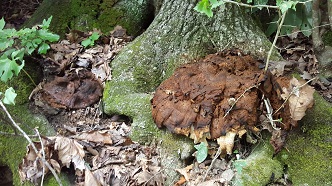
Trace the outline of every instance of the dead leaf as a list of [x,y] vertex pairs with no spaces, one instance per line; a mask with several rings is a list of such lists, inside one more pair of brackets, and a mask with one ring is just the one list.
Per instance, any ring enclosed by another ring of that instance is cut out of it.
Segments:
[[[287,90],[284,86],[283,89],[284,94],[280,95],[284,98],[282,99],[287,99],[287,97],[289,97],[288,102],[290,109],[291,116],[293,120],[297,121],[301,120],[304,115],[305,115],[305,111],[309,108],[311,108],[314,102],[313,93],[316,91],[311,86],[307,85],[301,86],[306,83],[304,82],[306,81],[300,80],[300,81],[293,77],[290,81],[290,86]],[[299,87],[302,86],[301,88]]]
[[192,170],[193,166],[193,164],[190,165],[184,168],[180,169],[175,169],[176,171],[180,173],[180,174],[184,176],[185,180],[188,181],[190,180],[190,170]]
[[74,139],[82,140],[86,140],[91,142],[102,143],[112,145],[113,143],[111,137],[112,137],[111,134],[108,133],[108,130],[105,130],[101,131],[95,131],[83,132],[79,133],[72,137],[76,138]]
[[65,137],[53,137],[53,139],[55,139],[55,144],[54,148],[58,151],[58,155],[59,159],[62,163],[64,165],[68,168],[69,168],[70,164],[73,163],[75,169],[84,170],[85,168],[84,162],[85,162],[83,158],[85,155],[85,153],[83,149],[83,146],[79,144],[76,140],[67,138]]
[[101,184],[99,182],[94,176],[89,169],[85,169],[85,177],[84,186],[101,186]]

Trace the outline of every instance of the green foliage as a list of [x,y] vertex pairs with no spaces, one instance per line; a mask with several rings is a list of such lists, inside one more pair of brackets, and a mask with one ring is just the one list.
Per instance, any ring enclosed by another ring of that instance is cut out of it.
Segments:
[[[3,99],[2,98],[3,103],[10,105],[15,105],[15,101],[14,103],[15,97],[18,95],[14,92],[16,91],[11,87],[9,88],[5,91],[5,93]],[[0,92],[0,96],[2,96],[2,94],[4,93]]]
[[[13,77],[14,73],[17,76],[24,66],[24,55],[30,55],[37,49],[38,54],[45,54],[50,47],[46,42],[54,42],[59,40],[59,36],[50,32],[48,29],[53,16],[43,21],[42,25],[35,26],[31,28],[25,28],[18,31],[14,29],[5,29],[5,22],[3,17],[0,21],[0,77],[1,81],[6,82]],[[14,104],[14,100],[16,96],[15,92],[12,88],[8,88],[4,96],[3,102],[7,104]]]
[[202,163],[206,158],[207,157],[208,149],[206,143],[202,142],[200,144],[193,146],[197,149],[196,158],[198,162],[198,163]]
[[[275,4],[276,4],[277,8],[281,14],[286,14],[284,22],[280,32],[281,35],[290,34],[295,30],[299,30],[303,32],[307,36],[311,36],[312,20],[312,14],[311,16],[312,7],[311,3],[302,3],[305,1],[303,0],[298,1],[294,0],[276,0]],[[213,16],[213,9],[219,6],[223,7],[226,2],[236,4],[242,6],[250,7],[252,12],[264,8],[260,5],[266,5],[265,7],[274,7],[271,5],[267,5],[268,1],[269,0],[246,0],[246,4],[238,3],[238,1],[220,0],[201,0],[194,9],[199,12],[211,17]],[[272,21],[266,31],[266,35],[269,36],[277,31],[278,25],[278,20],[280,15],[277,15]]]
[[81,42],[82,46],[86,47],[85,48],[89,46],[91,46],[89,47],[93,46],[95,41],[99,39],[98,38],[101,36],[96,32],[94,32],[90,37],[85,40]]
[[223,1],[213,0],[202,0],[195,6],[194,10],[195,10],[201,13],[205,14],[209,17],[212,17],[213,15],[213,14],[212,10],[217,7],[223,5],[224,3]]

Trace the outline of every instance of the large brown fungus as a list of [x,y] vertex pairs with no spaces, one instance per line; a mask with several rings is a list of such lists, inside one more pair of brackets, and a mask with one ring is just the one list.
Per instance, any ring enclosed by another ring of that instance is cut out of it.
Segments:
[[[270,72],[265,72],[258,67],[262,64],[248,55],[243,55],[238,51],[230,51],[216,54],[212,54],[197,62],[183,65],[176,69],[173,75],[158,87],[152,100],[152,114],[156,125],[160,128],[165,126],[172,132],[189,136],[197,142],[209,139],[216,139],[224,151],[230,154],[233,146],[234,137],[237,135],[241,136],[249,130],[256,133],[259,132],[259,119],[261,115],[266,114],[267,110],[263,100],[268,102],[271,110],[276,110],[281,107],[284,101],[280,95],[282,90],[279,84],[279,80],[273,77]],[[288,105],[286,105],[273,117],[282,118],[283,123],[277,121],[274,128],[288,129],[290,125],[296,125],[296,121],[291,119]],[[281,84],[288,84],[289,78],[283,78]]]

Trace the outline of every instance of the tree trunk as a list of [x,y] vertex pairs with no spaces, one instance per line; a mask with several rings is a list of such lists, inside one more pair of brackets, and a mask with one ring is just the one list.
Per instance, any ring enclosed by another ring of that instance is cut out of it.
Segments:
[[[111,63],[113,80],[107,83],[106,88],[104,92],[105,112],[109,114],[124,114],[133,118],[134,122],[133,126],[136,127],[135,121],[141,120],[143,113],[148,112],[146,117],[150,118],[149,100],[151,96],[148,92],[153,92],[159,84],[173,73],[174,69],[181,64],[189,62],[204,55],[225,49],[234,47],[238,48],[259,58],[265,58],[271,44],[266,38],[262,31],[257,27],[251,17],[240,8],[236,6],[227,5],[225,9],[219,9],[213,18],[209,18],[202,14],[196,12],[193,8],[197,2],[192,0],[165,0],[159,13],[145,32],[124,49],[116,59]],[[137,106],[138,102],[145,106],[141,109],[131,109],[133,104]],[[150,123],[143,119],[142,123]],[[279,58],[275,53],[274,58]],[[140,132],[140,136],[145,135]],[[143,139],[139,137],[136,139]]]

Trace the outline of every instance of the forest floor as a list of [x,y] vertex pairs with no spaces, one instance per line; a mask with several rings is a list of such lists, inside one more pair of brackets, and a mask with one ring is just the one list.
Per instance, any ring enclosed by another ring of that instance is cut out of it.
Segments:
[[[71,182],[80,185],[88,184],[94,186],[98,182],[104,185],[163,185],[166,178],[162,172],[166,171],[160,165],[159,151],[157,145],[153,143],[145,145],[141,145],[130,140],[128,136],[130,132],[130,118],[120,115],[108,116],[103,114],[102,102],[100,99],[105,81],[111,80],[111,69],[109,64],[126,44],[131,41],[133,37],[127,36],[124,28],[118,27],[113,31],[101,37],[92,48],[85,48],[79,43],[93,33],[73,31],[67,35],[66,39],[51,45],[51,50],[46,56],[34,56],[43,70],[43,78],[31,95],[30,109],[34,112],[43,113],[58,133],[57,137],[49,137],[43,141],[44,147],[49,149],[49,158],[53,159],[52,165],[59,171],[70,173],[74,176]],[[277,46],[285,61],[271,62],[270,70],[277,74],[298,72],[305,81],[310,80],[319,75],[317,59],[314,54],[311,41],[301,33],[296,33],[279,38]],[[0,16],[5,18],[7,23],[6,27],[17,28],[27,20],[38,6],[40,1],[25,0],[11,6],[12,1],[5,1],[0,4],[0,9],[4,10]],[[213,180],[216,175],[224,174],[225,184],[233,177],[234,173],[228,160],[236,158],[235,155],[217,161],[206,178],[206,180]],[[184,183],[190,169],[192,178],[204,177],[206,169],[211,166],[212,158],[209,158],[200,164],[194,163],[179,171],[183,176],[175,183],[179,185]],[[326,100],[332,102],[332,83],[328,81],[321,81],[319,79],[309,82]],[[242,150],[238,153],[245,158],[250,153],[250,144],[244,144],[236,143],[237,149]],[[56,151],[53,147],[60,144],[65,145],[62,156],[52,157],[51,154]],[[91,172],[75,172],[73,167],[82,167],[82,161],[89,165]],[[65,155],[70,155],[78,159],[72,160],[72,166],[66,167]],[[23,174],[35,168],[33,164],[23,164],[26,170],[21,169]],[[38,166],[29,179],[34,180],[41,170]],[[274,184],[286,185],[290,183],[280,182]]]

